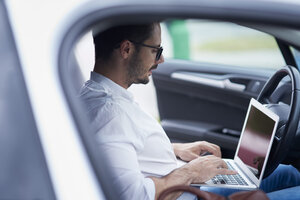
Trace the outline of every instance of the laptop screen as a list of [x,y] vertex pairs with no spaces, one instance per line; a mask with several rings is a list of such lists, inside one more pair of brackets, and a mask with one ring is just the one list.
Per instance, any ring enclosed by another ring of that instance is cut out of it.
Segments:
[[237,155],[257,178],[259,179],[261,174],[262,169],[265,163],[264,163],[270,149],[271,142],[273,141],[272,138],[273,131],[276,127],[276,120],[273,119],[268,115],[257,107],[253,105],[252,99],[249,108],[241,137],[240,145],[238,150]]

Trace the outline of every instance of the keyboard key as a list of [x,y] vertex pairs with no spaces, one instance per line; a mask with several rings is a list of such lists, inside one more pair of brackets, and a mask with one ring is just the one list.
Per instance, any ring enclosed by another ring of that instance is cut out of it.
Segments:
[[[216,175],[216,176],[212,178],[213,183],[216,184],[222,184],[239,185],[248,185],[244,179],[239,175],[241,174],[237,174],[233,175]],[[232,170],[235,170],[229,162],[227,162],[228,168]]]

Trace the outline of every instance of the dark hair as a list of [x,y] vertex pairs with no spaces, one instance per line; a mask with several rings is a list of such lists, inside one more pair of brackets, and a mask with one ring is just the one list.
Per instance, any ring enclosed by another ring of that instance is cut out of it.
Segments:
[[105,61],[109,59],[112,53],[115,48],[119,47],[120,43],[125,40],[131,40],[142,43],[150,37],[153,31],[154,25],[156,23],[148,23],[150,24],[130,25],[125,25],[114,27],[111,28],[97,34],[96,35],[93,31],[93,36],[95,48],[95,54],[96,60],[101,59]]

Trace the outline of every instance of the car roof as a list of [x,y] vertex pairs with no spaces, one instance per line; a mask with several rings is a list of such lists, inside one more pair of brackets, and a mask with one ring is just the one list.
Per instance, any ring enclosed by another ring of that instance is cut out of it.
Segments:
[[[152,18],[155,18],[155,14],[162,17],[157,17],[157,19],[162,21],[169,18],[202,18],[230,21],[270,34],[283,41],[299,49],[300,47],[300,21],[297,19],[300,19],[300,1],[294,0],[242,0],[213,0],[209,1],[189,0],[182,1],[176,0],[167,0],[161,1],[157,0],[147,1],[143,0],[139,1],[133,0],[112,0],[108,2],[99,1],[95,2],[99,7],[89,3],[85,7],[87,12],[92,12],[102,7],[102,10],[111,9],[111,11],[122,8],[127,11],[132,10],[132,13],[148,15],[152,13]],[[84,7],[80,7],[81,12]]]

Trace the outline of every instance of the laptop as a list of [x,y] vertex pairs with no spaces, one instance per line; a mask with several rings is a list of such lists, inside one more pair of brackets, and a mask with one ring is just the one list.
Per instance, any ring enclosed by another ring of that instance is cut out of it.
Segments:
[[278,125],[279,117],[254,99],[251,99],[241,134],[235,155],[233,160],[231,159],[223,159],[227,164],[229,168],[236,170],[239,173],[235,175],[218,175],[206,182],[201,184],[191,184],[194,186],[209,186],[230,188],[243,189],[256,189],[260,186],[268,159],[270,152],[274,136]]

